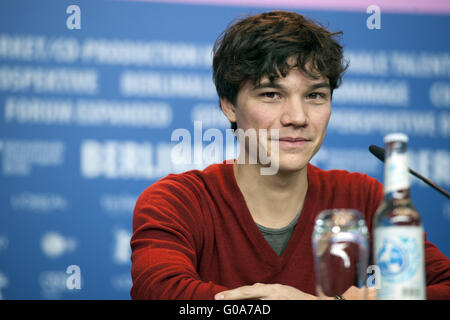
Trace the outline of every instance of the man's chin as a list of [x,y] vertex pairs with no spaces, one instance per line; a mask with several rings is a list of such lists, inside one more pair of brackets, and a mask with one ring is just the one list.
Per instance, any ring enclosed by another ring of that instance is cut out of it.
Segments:
[[280,161],[278,171],[281,173],[287,173],[292,172],[292,173],[296,172],[301,171],[307,166],[308,162],[306,161],[295,161],[297,162],[291,161]]

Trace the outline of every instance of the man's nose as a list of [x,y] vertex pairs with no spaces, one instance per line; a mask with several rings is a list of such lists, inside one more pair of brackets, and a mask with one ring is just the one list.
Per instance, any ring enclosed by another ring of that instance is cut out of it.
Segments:
[[307,126],[309,121],[308,116],[308,112],[306,103],[301,100],[303,99],[297,98],[290,98],[286,103],[283,108],[281,117],[280,121],[283,126],[288,126],[303,127]]

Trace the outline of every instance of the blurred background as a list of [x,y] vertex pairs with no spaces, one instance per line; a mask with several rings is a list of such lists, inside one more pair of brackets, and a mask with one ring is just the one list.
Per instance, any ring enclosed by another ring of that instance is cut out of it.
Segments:
[[[390,132],[405,132],[409,137],[410,166],[448,190],[450,186],[450,7],[449,1],[411,1],[251,0],[229,1],[222,0],[160,1],[2,0],[0,6],[0,299],[128,299],[131,285],[129,241],[132,233],[132,213],[136,199],[147,186],[170,173],[205,167],[212,161],[210,157],[199,164],[178,164],[171,160],[171,134],[177,127],[193,131],[194,121],[202,121],[202,130],[215,127],[225,134],[230,125],[220,111],[211,75],[211,48],[218,36],[234,18],[276,9],[293,10],[314,19],[334,31],[342,29],[346,57],[350,62],[350,67],[333,98],[333,112],[324,146],[312,162],[323,169],[335,168],[362,172],[383,181],[383,164],[368,152],[369,144],[383,145],[383,136]],[[450,257],[450,203],[446,198],[411,176],[413,201],[420,211],[428,238]]]

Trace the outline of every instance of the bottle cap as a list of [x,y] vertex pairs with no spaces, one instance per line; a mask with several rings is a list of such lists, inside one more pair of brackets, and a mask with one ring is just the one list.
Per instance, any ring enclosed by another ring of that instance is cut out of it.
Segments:
[[395,141],[403,142],[407,143],[408,141],[408,137],[406,134],[402,133],[393,133],[386,135],[384,138],[384,143],[387,143]]

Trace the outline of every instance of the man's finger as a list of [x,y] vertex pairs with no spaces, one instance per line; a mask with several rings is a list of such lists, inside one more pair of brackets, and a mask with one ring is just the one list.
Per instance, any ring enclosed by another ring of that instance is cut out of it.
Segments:
[[367,290],[367,299],[370,300],[376,300],[377,298],[377,292],[375,287],[369,287]]
[[265,296],[265,286],[260,283],[249,286],[250,285],[239,287],[234,289],[221,292],[215,295],[215,300],[235,300],[256,299],[261,298]]

